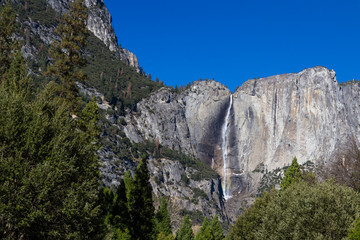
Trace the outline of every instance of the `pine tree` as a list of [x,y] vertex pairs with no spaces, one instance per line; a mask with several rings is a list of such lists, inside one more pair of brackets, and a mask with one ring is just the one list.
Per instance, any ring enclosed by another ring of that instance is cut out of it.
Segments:
[[211,231],[209,222],[206,216],[204,219],[201,227],[200,230],[196,236],[195,240],[213,240],[213,237]]
[[21,51],[17,50],[15,54],[14,52],[14,57],[11,63],[6,72],[2,75],[2,79],[1,84],[3,88],[23,95],[28,101],[30,97],[31,99],[32,93],[32,79],[28,76],[24,58],[22,56]]
[[222,240],[226,237],[224,237],[224,233],[221,225],[218,219],[218,215],[215,215],[210,224],[211,233],[212,235],[212,239],[217,240]]
[[53,43],[50,54],[55,61],[54,65],[49,65],[46,73],[54,77],[56,81],[60,83],[58,90],[58,94],[60,98],[69,103],[71,112],[75,112],[78,110],[80,103],[80,99],[78,93],[78,89],[76,85],[76,81],[83,81],[87,78],[80,69],[82,67],[86,65],[86,60],[81,55],[81,50],[86,44],[86,38],[88,35],[88,31],[85,24],[87,19],[87,12],[83,0],[74,0],[69,3],[69,13],[65,14],[64,15],[61,22],[55,31],[61,39],[61,41]]
[[149,181],[149,173],[147,167],[147,163],[145,158],[142,158],[136,170],[135,175],[129,190],[128,199],[128,207],[129,209],[131,229],[130,230],[131,236],[135,239],[152,239],[154,232],[154,208],[152,200],[152,188]]
[[133,180],[132,176],[129,170],[125,172],[123,180],[124,180],[125,187],[126,191],[127,207],[129,207],[128,202],[129,197],[130,199],[130,189],[134,188],[133,187],[133,183],[132,185]]
[[163,233],[166,236],[172,234],[171,221],[168,211],[168,205],[166,200],[163,196],[161,199],[160,209],[159,207],[159,209],[155,216],[156,222],[156,231],[159,235],[159,233]]
[[294,158],[291,165],[287,170],[285,173],[285,176],[281,183],[281,189],[284,190],[290,186],[294,183],[298,181],[302,178],[302,175],[299,164],[298,165],[297,160],[295,156]]
[[[101,131],[99,125],[98,127],[98,122],[100,119],[100,113],[95,98],[92,98],[92,99],[84,108],[81,113],[81,116],[78,122],[79,124],[79,128],[81,129],[88,134],[89,141],[93,142],[94,144],[98,143],[99,138]],[[94,147],[96,147],[95,144]]]
[[192,229],[192,224],[189,216],[187,214],[184,219],[180,228],[177,233],[176,238],[176,240],[194,240],[194,235]]
[[60,104],[54,98],[54,84],[51,83],[33,99],[28,97],[28,88],[24,88],[22,82],[26,82],[26,68],[23,61],[15,59],[8,70],[16,73],[11,80],[6,80],[11,83],[15,80],[14,87],[4,84],[0,84],[0,147],[1,151],[0,160],[0,239],[63,239],[67,238],[84,239],[89,238],[96,239],[101,237],[100,207],[98,203],[99,169],[98,160],[94,150],[94,144],[89,140],[87,132],[78,128],[77,120],[70,118],[67,104]]
[[126,193],[126,186],[124,180],[122,179],[118,188],[116,194],[114,201],[114,205],[112,211],[112,216],[113,214],[114,218],[112,221],[112,223],[116,228],[121,230],[121,232],[129,232],[129,227],[130,229],[129,222],[130,216],[128,211]]
[[0,12],[0,82],[3,75],[9,68],[12,62],[14,57],[14,53],[19,50],[19,46],[17,42],[13,39],[13,35],[15,32],[15,19],[16,15],[11,6],[10,0],[8,1],[4,8]]
[[175,236],[174,238],[173,234],[165,235],[165,234],[161,232],[162,233],[159,233],[156,239],[159,240],[175,240]]

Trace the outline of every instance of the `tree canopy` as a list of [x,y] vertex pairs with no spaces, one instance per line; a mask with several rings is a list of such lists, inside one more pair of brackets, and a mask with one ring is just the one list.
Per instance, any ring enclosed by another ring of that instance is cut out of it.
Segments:
[[360,198],[359,194],[350,188],[338,185],[330,181],[315,184],[311,184],[307,182],[300,181],[280,192],[275,190],[264,194],[263,198],[258,198],[255,202],[243,215],[239,216],[235,224],[227,236],[228,239],[334,239],[342,239],[346,237],[349,229],[354,221],[356,216],[360,209]]

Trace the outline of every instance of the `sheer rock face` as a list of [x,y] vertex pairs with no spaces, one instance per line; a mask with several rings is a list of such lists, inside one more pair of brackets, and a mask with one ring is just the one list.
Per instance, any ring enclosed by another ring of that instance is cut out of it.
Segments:
[[[219,137],[224,116],[224,110],[228,105],[228,100],[231,92],[221,84],[214,81],[205,81],[203,82],[195,82],[191,88],[180,94],[172,92],[169,89],[163,88],[154,94],[148,99],[142,101],[137,105],[138,113],[133,116],[134,124],[144,138],[154,140],[158,139],[162,145],[197,156],[209,165],[212,164],[212,159],[221,154]],[[132,141],[134,138],[134,134],[127,134]]]
[[[85,4],[88,9],[88,13],[87,26],[88,30],[90,31],[103,42],[111,51],[119,54],[120,58],[130,66],[135,67],[139,72],[139,66],[137,58],[134,54],[126,49],[120,47],[117,42],[117,38],[114,31],[112,27],[112,18],[109,12],[105,6],[103,0],[84,0]],[[47,3],[56,11],[62,14],[68,12],[68,8],[69,0],[47,0]]]
[[[316,163],[325,163],[329,161],[338,148],[352,136],[360,141],[360,88],[358,84],[348,84],[341,87],[336,80],[335,72],[322,67],[315,67],[296,74],[284,74],[261,79],[255,79],[245,82],[233,95],[233,103],[230,114],[228,141],[228,149],[229,169],[231,181],[231,194],[241,198],[257,192],[258,185],[264,172],[290,165],[295,155],[301,165],[309,161]],[[194,82],[191,88],[180,94],[173,93],[166,89],[162,89],[147,99],[139,103],[138,107],[139,111],[133,118],[135,125],[134,129],[139,129],[143,138],[157,140],[163,145],[195,155],[218,171],[221,177],[224,173],[221,144],[221,129],[224,123],[225,115],[229,105],[230,91],[221,84],[214,81]]]

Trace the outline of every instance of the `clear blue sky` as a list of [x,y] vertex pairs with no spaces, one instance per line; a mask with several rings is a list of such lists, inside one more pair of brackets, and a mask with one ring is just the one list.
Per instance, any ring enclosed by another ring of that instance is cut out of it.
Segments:
[[157,76],[168,85],[174,86],[184,84],[202,78],[214,79],[228,86],[231,91],[247,80],[256,77],[265,77],[282,73],[298,72],[306,68],[320,65],[336,71],[339,82],[360,78],[360,0],[289,0],[285,1],[255,0],[218,0],[105,0],[105,4],[113,17],[113,25],[121,46],[135,53],[144,70],[152,75],[153,79]]

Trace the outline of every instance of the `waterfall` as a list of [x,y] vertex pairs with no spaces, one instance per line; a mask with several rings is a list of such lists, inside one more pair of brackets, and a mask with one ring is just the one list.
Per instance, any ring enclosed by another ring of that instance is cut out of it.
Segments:
[[228,157],[227,159],[228,153],[228,141],[229,123],[230,113],[233,101],[233,97],[234,96],[230,95],[230,102],[227,111],[224,124],[222,128],[222,133],[221,131],[222,137],[222,146],[223,166],[224,179],[223,180],[223,186],[224,196],[226,200],[230,198],[228,182]]

